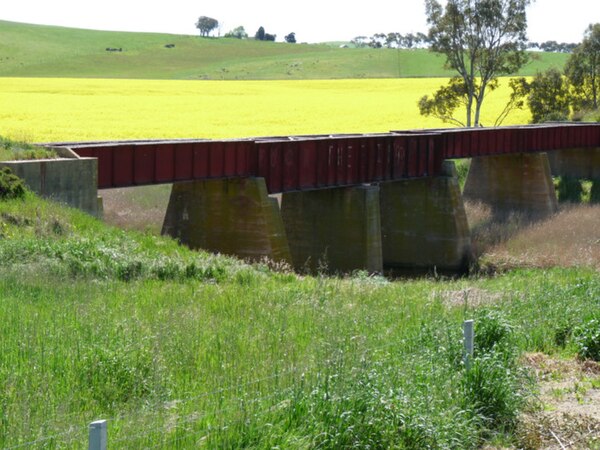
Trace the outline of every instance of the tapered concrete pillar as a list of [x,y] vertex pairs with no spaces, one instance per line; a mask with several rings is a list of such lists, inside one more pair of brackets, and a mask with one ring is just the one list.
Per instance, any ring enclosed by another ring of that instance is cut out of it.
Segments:
[[454,163],[446,161],[444,165],[444,176],[381,183],[381,214],[383,257],[384,269],[400,272],[419,272],[436,270],[441,273],[461,273],[467,271],[472,260],[470,232],[457,178]]
[[256,260],[267,257],[277,261],[291,261],[289,250],[277,201],[268,197],[264,178],[239,178],[237,179],[214,179],[177,183],[173,187],[163,226],[162,233],[173,237],[191,248],[232,255],[247,259]]
[[491,206],[496,216],[502,218],[513,212],[517,212],[528,216],[533,219],[537,219],[549,216],[557,211],[558,205],[547,156],[545,153],[531,153],[529,154],[516,154],[473,158],[463,193],[465,199],[480,201]]
[[600,148],[576,148],[572,149],[567,149],[548,152],[548,156],[551,172],[553,176],[565,176],[577,178],[600,179]]
[[298,270],[325,270],[329,272],[350,272],[356,270],[365,270],[371,273],[380,273],[382,269],[381,235],[379,199],[379,188],[375,186],[356,186],[358,187],[338,188],[299,192],[284,193],[282,197],[282,214],[294,266]]

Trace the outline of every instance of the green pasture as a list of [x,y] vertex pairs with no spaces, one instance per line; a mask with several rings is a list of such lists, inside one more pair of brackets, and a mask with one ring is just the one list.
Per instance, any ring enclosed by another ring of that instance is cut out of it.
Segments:
[[[219,38],[201,38],[197,36],[164,34],[97,31],[15,23],[0,20],[0,77],[68,77],[97,78],[251,80],[381,78],[434,77],[447,77],[453,74],[444,68],[444,58],[425,50],[407,50],[342,48],[325,44],[290,44]],[[564,54],[532,53],[532,60],[519,75],[533,75],[550,67],[562,67],[568,57]],[[106,48],[122,49],[122,52],[107,52]],[[165,48],[172,43],[175,48]]]

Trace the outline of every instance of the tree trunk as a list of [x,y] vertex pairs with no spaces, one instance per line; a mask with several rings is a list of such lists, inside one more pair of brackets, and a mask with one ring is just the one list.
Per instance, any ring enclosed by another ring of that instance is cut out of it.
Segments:
[[471,127],[472,119],[472,110],[473,100],[473,96],[470,92],[468,95],[467,110],[466,127]]

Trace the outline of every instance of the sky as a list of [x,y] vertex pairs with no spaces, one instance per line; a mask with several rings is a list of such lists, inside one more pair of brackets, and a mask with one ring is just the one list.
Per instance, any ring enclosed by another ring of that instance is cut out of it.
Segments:
[[[295,32],[298,42],[348,41],[357,36],[368,36],[383,32],[427,32],[423,0],[369,0],[362,2],[335,0],[309,0],[289,1],[267,0],[206,0],[202,2],[187,0],[154,1],[147,0],[4,0],[0,12],[0,20],[103,30],[161,32],[177,34],[197,34],[195,23],[199,16],[208,16],[219,20],[221,35],[241,25],[251,37],[261,25],[267,33],[277,35],[277,40],[282,41],[285,35]],[[536,0],[528,9],[528,37],[532,41],[580,42],[588,24],[600,22],[600,0]]]

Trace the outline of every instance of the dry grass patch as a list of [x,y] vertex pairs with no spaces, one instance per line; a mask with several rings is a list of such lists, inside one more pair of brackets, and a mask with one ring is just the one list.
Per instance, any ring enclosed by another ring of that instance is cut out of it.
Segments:
[[149,232],[153,234],[160,234],[170,195],[170,185],[156,185],[131,188],[100,190],[99,195],[103,198],[104,218],[106,223],[125,229]]
[[481,257],[483,265],[503,269],[518,267],[589,267],[600,270],[600,205],[592,205],[586,204],[561,206],[560,212],[546,220],[530,223],[523,217],[515,215],[500,223],[492,221],[491,210],[484,205],[467,203],[466,207],[473,238],[473,245],[476,256]]

